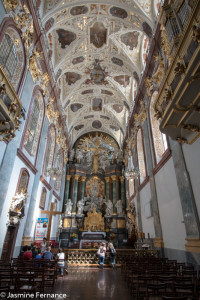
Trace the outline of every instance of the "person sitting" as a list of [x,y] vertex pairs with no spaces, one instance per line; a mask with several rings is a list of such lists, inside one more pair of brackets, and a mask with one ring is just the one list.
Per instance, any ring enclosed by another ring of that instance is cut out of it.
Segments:
[[[41,249],[38,249],[38,252],[36,256],[35,255],[35,259],[40,260],[38,259],[42,259],[42,256]],[[38,263],[36,263],[36,267],[39,267],[41,265]]]
[[44,253],[47,249],[48,244],[47,243],[47,239],[45,238],[43,238],[43,242],[41,244],[41,253]]
[[28,248],[27,244],[26,246],[23,246],[20,252],[19,257],[22,258],[24,254],[27,250],[27,246]]
[[53,255],[51,251],[51,247],[49,246],[48,246],[46,251],[43,253],[43,257],[44,259],[53,260]]
[[37,249],[36,251],[36,246],[33,246],[32,251],[32,257],[35,258],[38,253]]
[[99,256],[99,264],[101,268],[103,268],[105,257],[106,249],[104,241],[103,244],[102,242],[99,248],[97,253]]
[[66,272],[67,274],[67,262],[65,260],[65,254],[62,248],[61,248],[59,249],[58,250],[58,254],[57,252],[56,259],[58,260],[57,264],[60,269],[61,273],[61,276],[63,276],[63,269],[65,266]]
[[116,261],[115,263],[116,257],[116,251],[112,243],[110,243],[108,244],[109,258],[113,268],[115,267]]
[[28,251],[24,252],[23,257],[25,259],[31,259],[32,257],[32,253],[30,245],[29,247],[28,245],[27,250]]

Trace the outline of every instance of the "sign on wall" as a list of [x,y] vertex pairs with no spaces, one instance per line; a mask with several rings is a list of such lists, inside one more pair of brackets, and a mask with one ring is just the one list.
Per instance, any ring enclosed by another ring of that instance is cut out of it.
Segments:
[[38,220],[36,224],[35,240],[38,240],[36,239],[40,240],[44,238],[45,237],[47,237],[48,222],[48,218],[38,218]]

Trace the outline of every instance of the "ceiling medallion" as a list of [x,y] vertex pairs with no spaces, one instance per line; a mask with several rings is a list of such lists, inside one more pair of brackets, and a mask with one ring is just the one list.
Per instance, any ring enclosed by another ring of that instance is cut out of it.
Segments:
[[105,79],[108,75],[108,74],[100,65],[100,63],[102,60],[95,59],[95,62],[93,64],[94,68],[90,70],[91,69],[87,69],[85,73],[88,74],[90,74],[90,79],[87,79],[85,83],[88,84],[94,84],[103,85],[107,85],[108,83]]
[[106,44],[107,33],[107,29],[105,28],[103,23],[99,22],[96,22],[90,29],[90,43],[92,43],[96,48],[100,48],[101,47],[105,44]]

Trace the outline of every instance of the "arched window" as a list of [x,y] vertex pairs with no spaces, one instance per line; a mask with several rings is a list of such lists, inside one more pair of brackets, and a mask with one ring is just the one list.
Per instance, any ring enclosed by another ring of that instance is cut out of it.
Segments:
[[0,44],[0,63],[13,86],[16,89],[19,83],[22,74],[24,62],[23,45],[22,47],[21,39],[18,33],[12,28],[8,28],[5,33],[1,43]]
[[30,154],[30,155],[34,156],[36,153],[37,148],[43,119],[44,113],[44,109],[43,98],[40,92],[38,90],[36,94],[37,95],[35,95],[31,109],[30,117],[29,117],[27,129],[26,131],[24,145],[26,149]]
[[145,158],[143,145],[143,141],[142,132],[141,128],[140,128],[137,133],[137,151],[138,161],[138,165],[140,173],[140,183],[142,183],[146,177],[146,173]]
[[17,192],[18,193],[24,192],[23,193],[27,191],[28,184],[29,180],[29,174],[27,170],[23,169],[22,169],[20,173],[18,184],[17,189],[16,193]]
[[154,93],[152,96],[150,104],[150,116],[152,132],[154,145],[156,160],[157,164],[161,159],[163,154],[167,149],[168,148],[167,145],[166,135],[161,133],[160,129],[159,128],[159,122],[154,115],[155,114],[154,109],[154,104],[157,97],[158,92],[154,92]]
[[47,192],[45,188],[43,187],[42,189],[40,201],[39,206],[41,209],[44,209],[45,207],[46,198]]
[[45,154],[44,171],[45,176],[48,176],[48,169],[50,169],[52,167],[54,154],[55,148],[55,131],[54,127],[50,127],[52,128],[49,131],[47,141],[47,145]]

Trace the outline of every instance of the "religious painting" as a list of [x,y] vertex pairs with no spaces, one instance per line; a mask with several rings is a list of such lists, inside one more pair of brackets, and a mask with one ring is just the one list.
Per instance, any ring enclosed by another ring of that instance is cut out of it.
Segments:
[[83,62],[85,58],[82,56],[78,56],[80,57],[77,57],[72,60],[72,64],[75,64],[73,65]]
[[105,193],[105,184],[103,180],[102,180],[97,176],[92,176],[86,183],[86,194],[90,196],[91,197],[95,196],[94,195],[94,193],[96,197],[98,197],[102,196],[104,199]]
[[121,35],[121,39],[122,43],[126,44],[125,45],[130,47],[130,50],[133,50],[133,48],[136,48],[138,44],[138,40],[139,32],[135,31],[131,32],[129,32],[125,34]]
[[23,193],[27,191],[28,184],[29,180],[29,175],[27,171],[26,170],[22,170],[21,175],[19,181],[18,187],[17,189],[17,193],[21,194],[20,193],[22,192]]
[[94,115],[87,115],[89,116],[85,116],[84,119],[87,119],[94,118]]
[[94,122],[93,120],[92,127],[96,129],[100,129],[102,127],[102,123],[98,120],[95,120]]
[[114,57],[111,58],[112,63],[113,63],[121,67],[122,65],[123,67],[123,61],[121,59]]
[[87,79],[85,83],[88,84],[97,84],[99,85],[103,84],[105,85],[109,83],[105,80],[105,79],[108,74],[105,72],[105,68],[102,68],[100,64],[101,61],[99,59],[95,59],[95,62],[93,64],[94,68],[92,70],[90,69],[86,70],[85,74],[90,74],[90,79]]
[[105,120],[110,120],[110,118],[108,116],[100,115],[100,118],[107,119]]
[[61,48],[64,50],[66,45],[70,45],[76,38],[76,34],[72,32],[62,29],[58,29],[60,30],[56,30],[56,31],[58,35],[58,40],[61,45]]
[[101,90],[101,93],[107,95],[112,96],[113,94],[111,91],[107,90]]
[[120,84],[121,85],[125,87],[129,85],[129,81],[130,77],[127,75],[118,75],[120,76],[116,76],[115,75],[114,80]]
[[118,127],[111,125],[110,124],[110,128],[115,131],[118,131],[120,129]]
[[112,106],[114,110],[118,113],[121,113],[123,109],[123,105],[115,104]]
[[46,32],[48,32],[51,27],[53,26],[54,22],[54,18],[50,18],[45,24],[44,27]]
[[74,103],[73,105],[72,103],[70,107],[73,112],[76,112],[83,107],[83,104],[78,103]]
[[77,131],[78,131],[84,127],[84,125],[78,125],[73,128]]
[[39,208],[40,208],[44,210],[46,198],[47,192],[45,188],[43,186],[42,190],[41,195],[39,206]]
[[86,14],[88,11],[88,7],[86,6],[75,6],[77,7],[73,7],[70,11],[71,15],[76,16],[77,15]]
[[83,95],[93,93],[93,89],[89,89],[91,90],[86,90],[81,93]]
[[112,16],[124,19],[127,18],[128,14],[127,13],[124,9],[117,7],[113,7],[110,9],[110,13]]
[[101,111],[102,109],[102,99],[100,98],[94,98],[93,101],[92,105],[92,109],[95,111]]
[[66,72],[65,75],[65,79],[68,85],[71,85],[77,83],[75,82],[81,79],[81,75],[77,73],[73,72]]
[[105,28],[103,23],[99,22],[96,22],[90,29],[90,43],[92,43],[96,48],[100,48],[101,47],[105,44],[106,44],[107,33],[107,29]]

